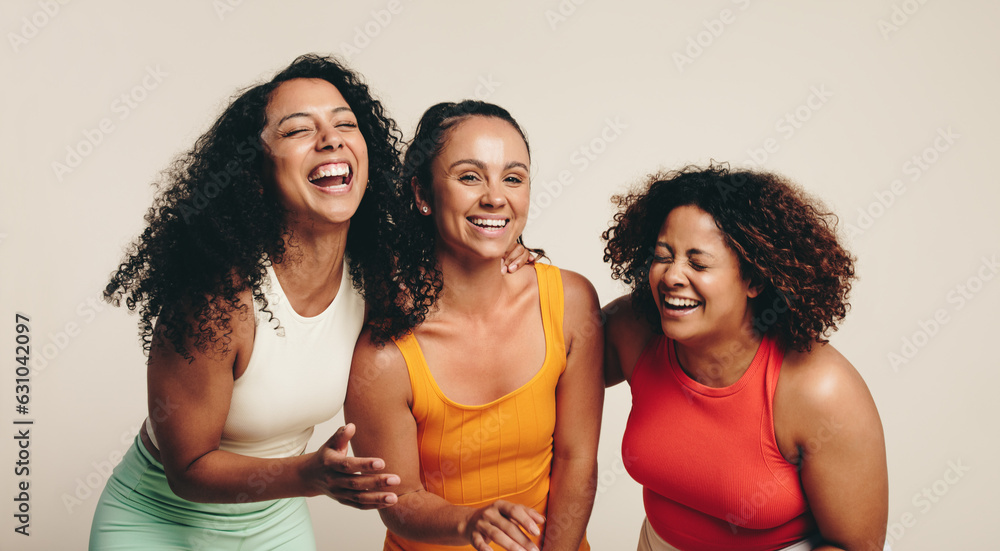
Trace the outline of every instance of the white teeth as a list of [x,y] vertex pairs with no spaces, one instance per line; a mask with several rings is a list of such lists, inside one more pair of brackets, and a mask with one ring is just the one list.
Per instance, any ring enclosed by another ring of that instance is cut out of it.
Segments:
[[690,299],[668,297],[664,297],[664,302],[669,305],[675,307],[694,307],[699,306],[700,302]]
[[309,181],[312,182],[319,179],[327,177],[346,176],[350,171],[349,166],[345,163],[336,163],[338,164],[325,165],[323,169],[313,173],[309,177]]
[[493,219],[471,218],[470,221],[474,224],[478,226],[494,228],[501,228],[506,226],[508,220],[502,219]]

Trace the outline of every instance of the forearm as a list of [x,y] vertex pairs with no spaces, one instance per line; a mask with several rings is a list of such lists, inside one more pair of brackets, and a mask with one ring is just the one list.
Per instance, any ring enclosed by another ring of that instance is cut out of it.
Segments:
[[268,459],[251,457],[220,450],[214,450],[200,457],[185,469],[166,473],[170,487],[178,496],[193,502],[212,503],[237,503],[263,501],[290,497],[319,495],[320,487],[310,487],[304,474],[311,454],[285,458]]
[[597,468],[596,461],[592,458],[575,457],[561,458],[555,456],[553,462],[543,544],[543,551],[577,550],[583,538],[591,513],[596,491]]
[[379,511],[384,523],[388,529],[398,536],[414,541],[442,545],[469,545],[469,540],[465,534],[467,525],[475,510],[469,507],[457,506],[426,490],[422,489],[401,495],[397,504],[390,508]]

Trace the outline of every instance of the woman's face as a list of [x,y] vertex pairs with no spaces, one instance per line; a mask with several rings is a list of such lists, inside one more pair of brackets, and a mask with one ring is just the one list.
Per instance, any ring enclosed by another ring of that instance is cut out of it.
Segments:
[[674,208],[664,221],[657,238],[649,274],[650,285],[665,335],[682,343],[690,343],[744,331],[751,318],[749,300],[760,292],[741,276],[737,254],[726,243],[724,235],[711,215],[695,206],[688,205]]
[[499,259],[521,234],[525,226],[529,203],[530,184],[529,180],[530,160],[526,144],[518,131],[506,121],[494,117],[473,116],[450,128],[444,146],[432,163],[432,198],[417,196],[419,209],[427,206],[437,228],[439,254],[452,254],[460,258]]
[[272,93],[266,111],[266,124],[261,136],[272,162],[273,178],[281,201],[293,220],[310,222],[314,224],[346,224],[358,207],[365,190],[368,178],[368,157],[366,143],[358,127],[357,120],[349,105],[335,86],[322,79],[293,79],[280,84]]

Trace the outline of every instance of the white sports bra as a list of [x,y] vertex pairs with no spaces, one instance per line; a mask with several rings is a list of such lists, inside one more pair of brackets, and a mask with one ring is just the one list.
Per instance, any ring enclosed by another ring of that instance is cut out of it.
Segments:
[[[362,327],[364,314],[364,301],[354,288],[345,262],[340,287],[334,300],[323,312],[313,317],[303,317],[292,309],[271,266],[266,267],[267,275],[263,285],[268,301],[268,309],[277,320],[268,322],[269,316],[255,309],[256,330],[251,356],[245,372],[235,381],[229,413],[222,432],[220,449],[243,455],[265,458],[291,457],[303,453],[316,425],[337,415],[344,403],[354,347]],[[159,448],[148,417],[145,426],[153,443]]]

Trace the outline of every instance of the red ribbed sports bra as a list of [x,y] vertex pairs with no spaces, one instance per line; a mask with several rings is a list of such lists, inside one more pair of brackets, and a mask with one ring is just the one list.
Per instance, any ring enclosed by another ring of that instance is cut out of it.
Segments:
[[622,444],[623,461],[630,475],[643,486],[644,507],[650,523],[660,537],[680,549],[766,551],[780,549],[813,534],[816,528],[801,488],[797,466],[783,459],[775,440],[772,403],[784,352],[771,338],[764,337],[746,373],[734,384],[724,388],[707,387],[690,378],[679,365],[672,341],[660,335],[650,342],[635,366],[630,383],[633,403]]

